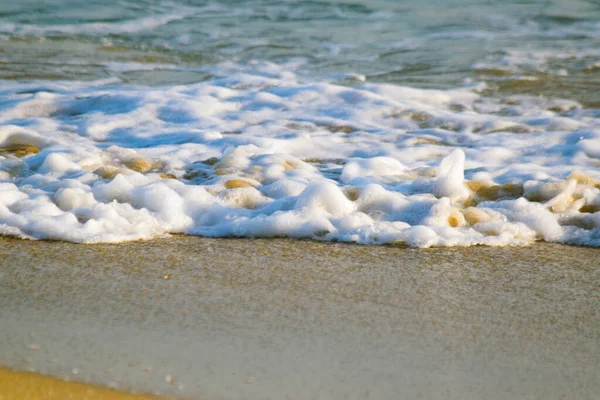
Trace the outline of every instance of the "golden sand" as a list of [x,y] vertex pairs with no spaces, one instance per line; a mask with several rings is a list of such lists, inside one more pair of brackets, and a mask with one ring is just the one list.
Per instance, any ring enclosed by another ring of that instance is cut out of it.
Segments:
[[100,387],[76,382],[69,382],[32,373],[26,372],[16,372],[0,368],[0,400],[62,400],[67,399],[90,400],[142,400],[159,399],[158,397],[147,395],[125,393],[113,389]]

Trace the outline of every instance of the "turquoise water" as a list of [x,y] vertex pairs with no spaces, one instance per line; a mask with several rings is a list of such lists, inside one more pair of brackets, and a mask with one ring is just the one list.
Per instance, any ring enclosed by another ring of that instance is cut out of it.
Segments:
[[592,1],[460,1],[197,1],[112,1],[105,3],[75,0],[28,1],[0,3],[0,79],[88,80],[115,77],[127,83],[157,85],[199,82],[219,73],[206,68],[228,61],[247,62],[254,60],[295,64],[301,74],[344,79],[345,74],[363,74],[372,82],[389,82],[424,88],[453,88],[471,81],[488,82],[490,91],[552,95],[569,98],[594,106],[600,103],[600,90],[591,90],[591,85],[599,85],[600,33],[600,3]]

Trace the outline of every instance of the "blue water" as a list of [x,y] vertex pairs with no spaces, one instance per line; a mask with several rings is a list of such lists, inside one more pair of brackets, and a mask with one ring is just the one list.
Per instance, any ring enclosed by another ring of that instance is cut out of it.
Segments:
[[[263,0],[209,1],[176,0],[172,1],[130,0],[112,1],[107,4],[78,0],[20,1],[0,3],[0,79],[86,80],[117,77],[124,82],[153,85],[191,83],[209,79],[216,72],[205,68],[227,62],[271,61],[277,63],[293,63],[301,74],[343,80],[346,74],[364,74],[369,81],[394,83],[425,88],[453,88],[471,81],[488,82],[490,92],[542,94],[570,98],[592,105],[600,103],[599,90],[589,90],[591,85],[598,85],[600,30],[600,6],[598,2],[577,0],[545,1],[482,1],[470,0],[440,1],[267,1]],[[160,64],[154,68],[119,67],[109,63]],[[522,76],[539,78],[533,83]]]

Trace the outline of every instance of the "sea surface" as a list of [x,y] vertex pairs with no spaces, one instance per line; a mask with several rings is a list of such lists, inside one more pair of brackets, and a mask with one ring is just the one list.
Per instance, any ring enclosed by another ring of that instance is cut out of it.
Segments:
[[259,1],[126,0],[103,2],[74,0],[0,1],[0,235],[90,243],[147,239],[177,233],[215,237],[292,237],[375,244],[395,243],[413,246],[527,245],[539,240],[600,247],[600,3],[593,1],[412,1]]

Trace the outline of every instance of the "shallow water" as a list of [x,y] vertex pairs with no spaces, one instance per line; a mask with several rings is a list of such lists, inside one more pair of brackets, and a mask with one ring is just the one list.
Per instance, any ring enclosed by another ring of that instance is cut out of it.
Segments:
[[53,79],[84,80],[117,77],[126,83],[159,85],[198,82],[210,77],[202,68],[228,62],[269,61],[282,64],[293,62],[296,69],[304,75],[328,79],[343,78],[345,74],[363,74],[369,81],[391,83],[426,88],[453,88],[464,85],[466,81],[487,82],[491,92],[556,95],[595,105],[600,101],[597,91],[589,90],[589,85],[598,83],[598,52],[600,6],[592,1],[518,1],[483,3],[476,1],[429,2],[425,5],[417,1],[228,1],[155,1],[125,0],[101,5],[79,0],[56,0],[47,2],[29,1],[0,5],[0,21],[2,65],[0,75],[6,79]]
[[402,242],[413,246],[522,245],[538,240],[600,246],[600,50],[600,6],[594,2],[570,1],[482,3],[474,1],[433,2],[355,1],[121,1],[105,6],[77,0],[6,2],[0,5],[0,201],[0,232],[6,235],[85,242],[118,242],[178,233],[212,236],[293,236],[368,243]]

